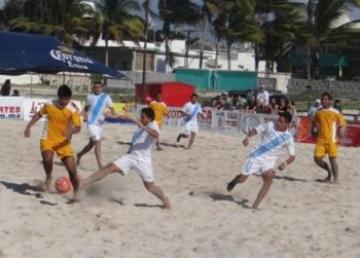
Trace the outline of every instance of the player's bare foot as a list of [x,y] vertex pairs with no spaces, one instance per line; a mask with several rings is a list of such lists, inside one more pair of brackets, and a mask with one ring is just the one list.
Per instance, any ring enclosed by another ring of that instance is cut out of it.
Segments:
[[42,187],[42,191],[46,193],[50,191],[50,189],[52,181],[52,177],[48,177],[50,178],[46,178],[45,182],[44,182]]
[[232,190],[236,185],[239,181],[239,176],[236,176],[234,179],[227,184],[227,191],[230,191],[228,192],[232,191]]
[[163,208],[166,209],[171,209],[171,204],[169,198],[166,197],[164,201],[163,202]]

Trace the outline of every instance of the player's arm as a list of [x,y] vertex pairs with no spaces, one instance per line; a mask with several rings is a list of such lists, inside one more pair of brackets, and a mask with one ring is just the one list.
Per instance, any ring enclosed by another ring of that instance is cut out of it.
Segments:
[[244,146],[247,146],[249,143],[249,138],[257,134],[257,130],[254,128],[252,129],[251,129],[245,138],[244,138],[242,142]]
[[295,160],[295,155],[289,155],[288,159],[280,164],[278,168],[279,170],[283,170]]
[[343,115],[341,114],[339,114],[337,119],[338,127],[339,137],[341,137],[345,134],[346,122],[346,121]]
[[30,132],[31,128],[37,121],[41,119],[42,116],[39,111],[38,113],[35,114],[32,118],[30,122],[28,123],[24,132],[24,136],[26,137],[30,137]]
[[147,126],[145,126],[139,121],[135,121],[139,127],[140,128],[144,129],[150,136],[156,139],[160,138],[159,137],[159,131],[154,129]]
[[83,109],[80,113],[81,116],[85,116],[89,110],[90,106],[91,105],[86,104],[88,105],[85,105]]

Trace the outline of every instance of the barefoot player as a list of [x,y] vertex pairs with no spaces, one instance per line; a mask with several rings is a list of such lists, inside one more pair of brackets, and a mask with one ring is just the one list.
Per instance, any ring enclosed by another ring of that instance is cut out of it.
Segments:
[[293,162],[295,158],[294,141],[292,135],[288,130],[290,123],[292,120],[291,114],[287,112],[284,112],[279,115],[278,121],[275,123],[271,121],[265,124],[262,124],[250,131],[250,132],[243,141],[244,146],[249,145],[249,138],[257,134],[260,134],[260,140],[258,144],[250,153],[242,169],[242,173],[236,176],[227,186],[227,190],[230,191],[234,188],[237,183],[242,183],[251,175],[261,175],[263,179],[263,185],[260,190],[254,203],[253,208],[258,208],[259,204],[269,191],[272,184],[272,180],[275,173],[275,167],[279,156],[284,148],[288,149],[289,156],[287,160],[281,163],[278,167],[279,170],[284,170],[286,166],[287,166]]
[[[151,101],[149,105],[150,108],[153,109],[153,110],[155,114],[155,120],[158,124],[159,128],[161,129],[162,126],[166,115],[168,114],[168,108],[166,104],[162,101],[162,94],[160,93],[159,92],[156,96],[155,100]],[[159,139],[157,139],[156,144],[156,149],[160,151],[161,149]]]
[[75,160],[73,156],[73,149],[70,143],[72,135],[73,134],[80,132],[81,125],[80,116],[78,112],[78,109],[74,103],[70,101],[72,96],[71,90],[66,84],[59,87],[57,94],[58,98],[59,99],[46,103],[43,107],[32,119],[28,124],[24,133],[25,137],[30,137],[30,132],[31,128],[41,117],[46,116],[46,123],[44,127],[43,135],[40,142],[40,146],[46,178],[42,189],[46,192],[49,190],[52,180],[53,158],[55,153],[57,154],[67,169],[74,191],[75,200],[78,189],[78,181]]
[[152,150],[159,136],[159,129],[158,124],[154,121],[155,114],[151,108],[145,108],[141,110],[140,121],[134,121],[139,125],[133,136],[131,145],[127,154],[104,167],[83,181],[82,186],[86,186],[102,179],[110,174],[117,173],[124,175],[128,174],[132,170],[138,173],[142,179],[144,185],[147,190],[161,200],[164,208],[171,208],[169,200],[160,188],[154,184],[155,179],[154,175],[152,159]]

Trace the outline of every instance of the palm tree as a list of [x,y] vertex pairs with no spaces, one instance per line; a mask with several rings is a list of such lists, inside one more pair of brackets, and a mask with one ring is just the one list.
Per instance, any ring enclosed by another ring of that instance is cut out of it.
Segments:
[[234,1],[218,2],[218,12],[214,21],[213,22],[213,27],[215,34],[217,42],[221,40],[225,40],[226,44],[227,52],[228,66],[228,70],[231,70],[231,49],[232,45],[236,42],[253,42],[257,43],[261,42],[263,38],[263,34],[261,31],[254,18],[255,2],[254,0],[248,0],[244,1],[236,0]]
[[11,20],[12,20],[22,15],[23,7],[23,1],[21,0],[8,0],[3,3],[2,9],[1,7],[0,12],[0,30],[4,31],[5,30],[10,30],[11,25],[10,24]]
[[159,0],[158,3],[159,15],[163,22],[162,30],[165,42],[165,48],[166,62],[172,67],[174,63],[174,60],[171,54],[171,50],[168,44],[172,34],[171,29],[172,25],[193,25],[197,23],[201,18],[201,11],[199,6],[194,3],[190,0]]
[[100,1],[94,1],[96,8],[99,13],[99,18],[101,24],[99,32],[94,38],[94,44],[101,36],[105,41],[105,64],[108,65],[109,56],[108,45],[108,40],[116,40],[120,42],[126,38],[137,40],[143,37],[144,33],[144,24],[141,18],[135,14],[131,14],[131,12],[139,11],[140,7],[138,1],[132,0],[102,0]]
[[267,70],[272,70],[274,62],[280,63],[283,58],[287,57],[295,47],[297,38],[301,30],[300,27],[300,16],[292,4],[286,1],[280,0],[256,0],[256,5],[255,12],[257,21],[265,35],[264,40],[261,44],[255,44],[255,55],[256,69],[258,66],[259,59],[264,59],[266,62],[266,66]]
[[349,30],[349,23],[334,28],[334,22],[338,20],[341,15],[346,11],[348,0],[309,0],[307,8],[308,18],[304,26],[304,37],[301,38],[301,42],[306,50],[306,73],[308,79],[319,77],[319,64],[320,54],[325,50],[332,50],[337,48],[344,40]]

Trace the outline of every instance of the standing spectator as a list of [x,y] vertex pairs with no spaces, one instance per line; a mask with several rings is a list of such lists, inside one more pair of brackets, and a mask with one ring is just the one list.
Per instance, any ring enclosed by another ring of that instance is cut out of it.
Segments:
[[6,79],[2,87],[1,88],[1,96],[10,96],[11,88],[11,82],[8,78],[7,81]]
[[261,85],[260,88],[260,92],[258,93],[256,98],[258,106],[261,112],[262,111],[266,111],[268,109],[269,105],[269,94],[267,90],[266,92],[264,85]]
[[20,96],[19,90],[15,89],[14,91],[13,89],[13,93],[12,96]]
[[291,100],[290,99],[288,106],[288,111],[292,116],[292,120],[290,124],[290,128],[296,128],[296,123],[297,113],[297,109],[295,103],[295,101]]
[[309,108],[308,112],[308,116],[311,117],[313,117],[317,111],[319,111],[321,108],[321,103],[320,99],[316,99],[313,105]]

